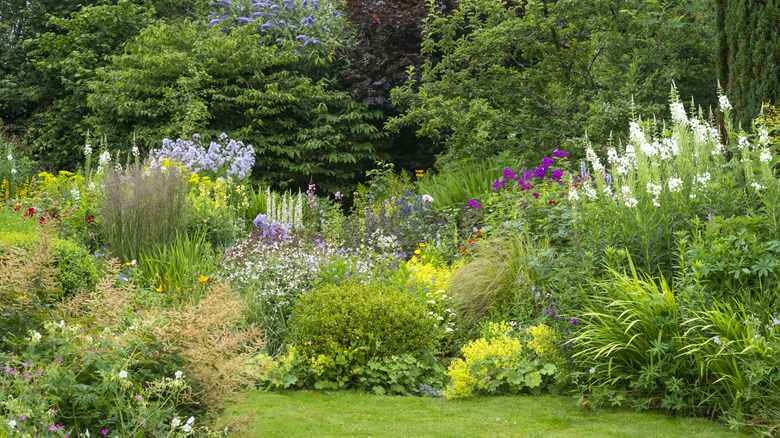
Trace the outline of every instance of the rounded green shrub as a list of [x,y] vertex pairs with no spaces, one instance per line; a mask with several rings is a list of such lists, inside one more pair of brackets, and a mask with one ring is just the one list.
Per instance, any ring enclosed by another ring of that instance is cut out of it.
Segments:
[[404,354],[417,354],[436,345],[435,319],[427,313],[424,302],[400,289],[377,283],[369,284],[350,283],[342,285],[326,285],[300,296],[293,308],[288,341],[302,349],[303,353],[310,356],[352,350],[357,345],[369,347],[372,355],[385,357]]
[[52,245],[55,254],[57,266],[55,279],[61,286],[61,291],[64,296],[70,296],[83,289],[90,290],[94,289],[99,279],[99,274],[93,258],[87,249],[69,240],[55,240]]
[[[82,289],[93,290],[99,279],[99,272],[94,260],[87,249],[69,240],[53,239],[51,244],[56,260],[55,279],[63,296],[70,296]],[[0,253],[2,253],[2,245],[14,247],[31,248],[40,236],[35,233],[0,232]]]

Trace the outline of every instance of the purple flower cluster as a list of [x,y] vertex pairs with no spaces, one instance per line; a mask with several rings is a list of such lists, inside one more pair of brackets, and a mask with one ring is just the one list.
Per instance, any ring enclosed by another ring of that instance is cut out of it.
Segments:
[[[260,33],[270,37],[275,42],[292,39],[300,41],[299,47],[304,47],[311,44],[315,45],[320,43],[315,34],[327,32],[327,26],[317,23],[318,16],[341,18],[343,14],[333,11],[328,16],[325,11],[318,13],[321,9],[320,0],[282,0],[278,4],[271,0],[251,0],[251,6],[244,2],[238,2],[234,3],[229,0],[219,0],[211,3],[212,7],[217,8],[209,16],[208,26],[225,25],[233,26],[253,23],[258,26]],[[326,0],[329,5],[332,0]],[[304,34],[303,29],[308,29]]]
[[[242,142],[227,138],[224,132],[219,138],[220,142],[211,142],[208,149],[201,145],[200,136],[195,134],[192,141],[188,141],[178,138],[175,142],[167,138],[163,140],[162,148],[150,151],[150,156],[154,162],[159,163],[165,159],[180,163],[194,174],[203,170],[211,172],[216,176],[235,177],[239,179],[244,179],[250,174],[255,162],[255,151],[251,145],[246,145]],[[222,143],[228,140],[226,144]]]
[[[491,191],[504,188],[512,181],[516,181],[517,186],[524,191],[533,189],[535,180],[551,180],[563,185],[562,178],[565,172],[559,169],[549,171],[549,168],[555,164],[555,158],[564,158],[569,156],[569,154],[556,148],[552,154],[552,158],[546,156],[542,160],[542,165],[533,170],[526,171],[521,177],[508,168],[505,168],[502,177],[493,182]],[[478,200],[471,199],[469,203],[469,209],[480,209],[482,205]],[[538,197],[538,193],[533,193],[534,197]]]
[[266,214],[259,214],[253,221],[254,226],[258,229],[261,230],[266,241],[287,241],[291,240],[290,231],[282,224],[278,222],[271,222]]

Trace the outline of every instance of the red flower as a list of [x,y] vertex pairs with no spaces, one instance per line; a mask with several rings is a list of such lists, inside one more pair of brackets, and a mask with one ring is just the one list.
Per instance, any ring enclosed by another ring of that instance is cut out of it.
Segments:
[[35,214],[35,209],[31,207],[30,207],[26,213],[25,212],[24,217],[28,217],[36,215]]
[[463,254],[468,250],[464,247],[460,247],[459,251],[462,255]]
[[21,208],[20,204],[19,206],[18,204],[16,207],[15,205],[14,211],[19,211]]
[[40,224],[44,224],[46,220],[47,219],[43,216],[41,216],[38,221],[39,221]]
[[468,239],[468,243],[471,244],[475,243],[474,242],[474,240],[470,239]]
[[372,14],[369,15],[376,21],[373,21],[377,24],[381,24],[381,22],[378,17],[377,15],[372,13]]
[[88,221],[93,221],[95,219],[94,215],[88,215],[86,219]]

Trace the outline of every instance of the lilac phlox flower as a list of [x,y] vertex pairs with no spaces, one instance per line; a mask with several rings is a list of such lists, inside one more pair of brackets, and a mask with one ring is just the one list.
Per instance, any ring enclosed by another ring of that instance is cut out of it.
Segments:
[[472,198],[469,202],[469,209],[481,209],[482,205],[480,201],[473,199]]
[[532,184],[528,183],[524,184],[519,189],[524,191],[533,189],[534,187]]
[[571,318],[570,321],[570,323],[575,324],[579,321],[577,318]]
[[553,171],[552,172],[550,175],[551,179],[555,180],[556,182],[561,183],[560,178],[563,176],[564,172],[563,170],[558,169]]
[[542,160],[542,166],[547,167],[552,166],[554,163],[554,159],[552,158],[544,157]]
[[492,185],[494,189],[500,188],[504,188],[506,187],[503,181],[499,180],[496,180]]
[[507,179],[508,178],[515,179],[518,177],[517,176],[513,171],[508,168],[505,168],[503,172],[503,180],[506,181]]
[[542,178],[545,176],[547,169],[547,168],[543,166],[538,166],[540,167],[537,167],[536,171],[532,173],[533,176],[538,178]]
[[558,149],[555,149],[552,154],[553,157],[559,157],[564,158],[569,156],[569,153],[567,153]]

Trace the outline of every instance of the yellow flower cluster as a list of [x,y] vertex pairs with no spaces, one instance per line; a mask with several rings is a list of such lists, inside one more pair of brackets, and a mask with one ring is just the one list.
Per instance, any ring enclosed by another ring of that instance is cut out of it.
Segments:
[[770,134],[770,143],[780,143],[780,109],[770,104],[764,104],[762,115],[756,119],[756,124],[760,127],[766,129],[769,131],[776,130]]
[[556,328],[551,328],[544,324],[539,324],[539,325],[528,328],[526,332],[532,336],[527,345],[536,353],[536,355],[540,358],[546,361],[550,361],[554,362],[558,360],[559,356],[557,347],[558,343],[558,333]]
[[[502,381],[506,379],[506,370],[518,369],[525,359],[522,342],[518,338],[511,336],[512,328],[505,322],[496,323],[490,322],[488,329],[489,339],[481,338],[471,342],[461,349],[465,359],[455,359],[447,370],[452,382],[444,392],[447,398],[467,397],[478,389],[487,390],[493,382],[497,380]],[[498,373],[493,372],[499,369]]]
[[420,285],[426,287],[430,290],[446,290],[450,283],[452,277],[452,273],[463,263],[459,261],[452,266],[447,266],[443,264],[440,266],[432,262],[426,262],[424,263],[414,255],[406,264],[406,269],[410,274],[410,282],[416,285]]

